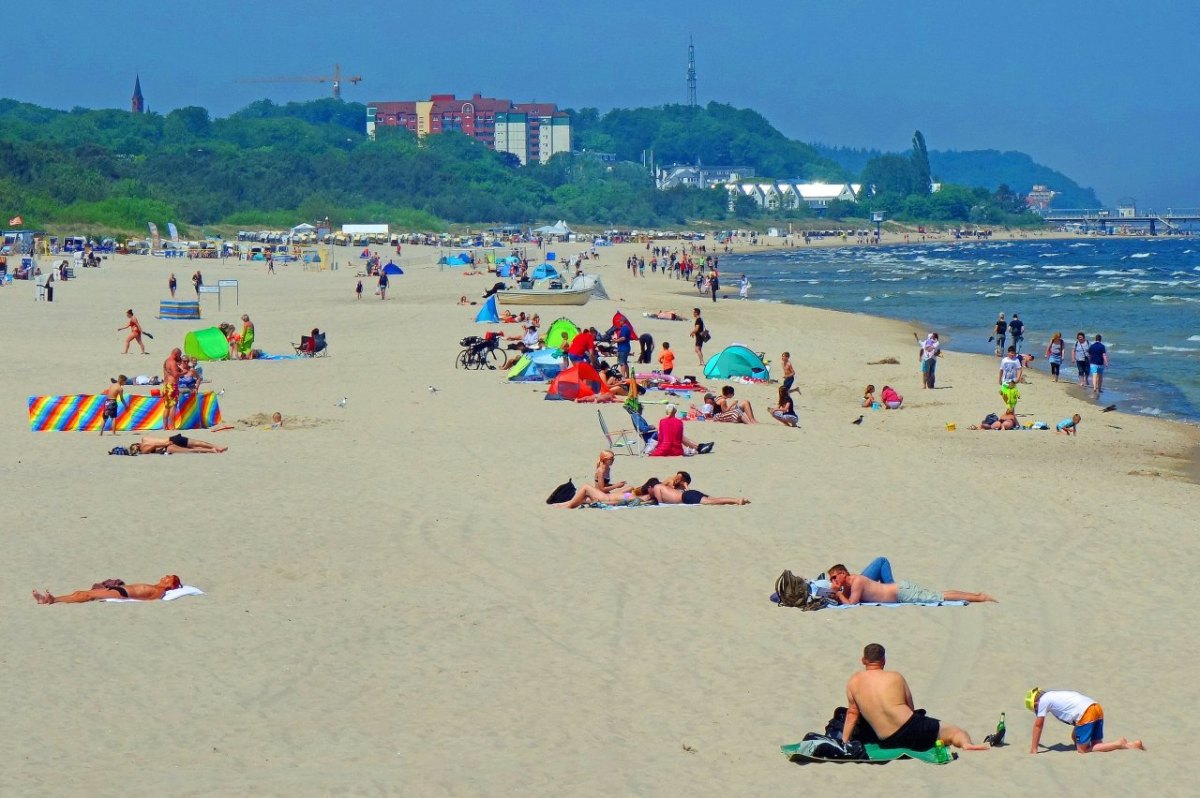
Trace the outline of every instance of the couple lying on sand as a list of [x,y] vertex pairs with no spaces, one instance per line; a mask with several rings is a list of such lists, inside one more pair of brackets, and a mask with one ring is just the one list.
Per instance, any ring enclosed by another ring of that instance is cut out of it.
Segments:
[[712,497],[690,487],[691,475],[684,471],[680,471],[664,480],[652,477],[642,484],[627,490],[618,489],[610,491],[590,485],[582,485],[570,500],[552,506],[571,510],[583,506],[604,505],[618,507],[634,507],[658,504],[713,505],[743,505],[751,503],[746,498]]

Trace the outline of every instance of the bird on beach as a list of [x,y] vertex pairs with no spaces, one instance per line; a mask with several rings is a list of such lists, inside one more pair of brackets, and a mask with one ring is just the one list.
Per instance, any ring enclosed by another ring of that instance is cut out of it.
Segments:
[[861,415],[858,418],[850,423],[857,425],[861,425],[863,422],[865,416]]
[[343,397],[339,402],[335,403],[335,407],[345,408],[347,404],[347,397]]
[[1111,404],[1100,411],[1105,413],[1114,411],[1118,408],[1116,404]]
[[431,393],[435,393],[439,390],[436,386],[429,385],[427,390]]

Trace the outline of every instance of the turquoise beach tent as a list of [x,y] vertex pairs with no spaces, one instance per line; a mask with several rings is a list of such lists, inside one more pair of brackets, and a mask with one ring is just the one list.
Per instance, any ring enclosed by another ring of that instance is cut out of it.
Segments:
[[499,323],[496,298],[494,294],[485,302],[476,315],[475,320],[476,323]]
[[734,343],[709,359],[704,368],[704,376],[713,379],[727,379],[737,377],[749,377],[765,380],[769,379],[769,369],[760,356],[744,346]]
[[549,263],[543,263],[536,268],[532,275],[533,279],[559,278],[561,276],[554,266]]

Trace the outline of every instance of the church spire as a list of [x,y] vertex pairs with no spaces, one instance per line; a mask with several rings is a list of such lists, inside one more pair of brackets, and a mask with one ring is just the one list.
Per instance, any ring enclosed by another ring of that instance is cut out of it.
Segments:
[[135,74],[135,83],[131,100],[131,112],[137,114],[144,113],[144,99],[140,83],[140,75]]

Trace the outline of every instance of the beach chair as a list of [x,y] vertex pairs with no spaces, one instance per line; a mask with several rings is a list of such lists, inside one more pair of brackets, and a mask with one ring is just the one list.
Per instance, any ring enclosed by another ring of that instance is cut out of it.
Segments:
[[628,403],[623,406],[630,416],[633,424],[634,431],[639,437],[642,443],[643,452],[649,453],[657,444],[657,429],[644,419],[640,412]]
[[299,344],[292,344],[294,348],[295,353],[304,357],[321,357],[328,356],[328,345],[326,339],[326,333],[318,331],[315,336],[307,335],[302,335],[301,340]]
[[610,431],[601,411],[597,410],[600,427],[610,449],[615,453],[621,453],[624,448],[624,453],[634,456],[643,454],[642,438],[633,430],[623,430]]

